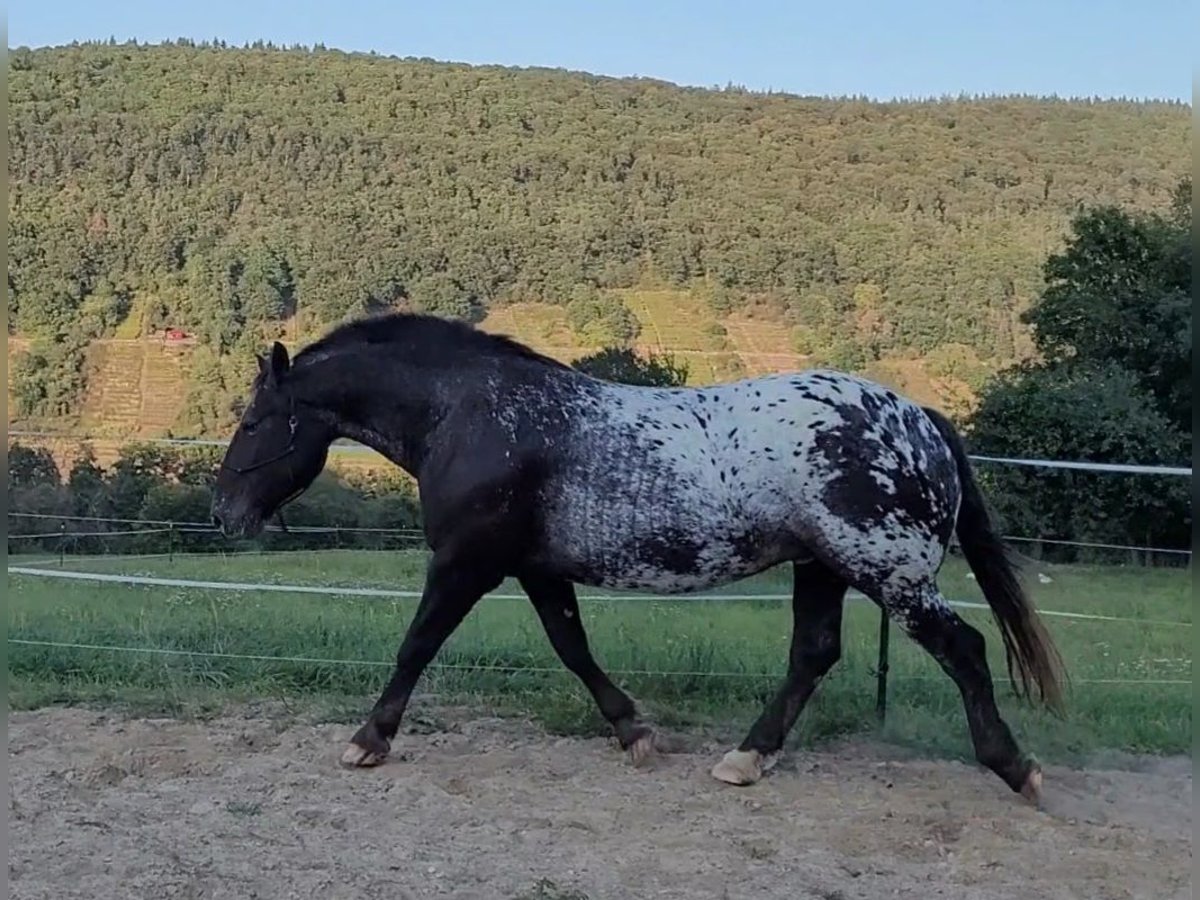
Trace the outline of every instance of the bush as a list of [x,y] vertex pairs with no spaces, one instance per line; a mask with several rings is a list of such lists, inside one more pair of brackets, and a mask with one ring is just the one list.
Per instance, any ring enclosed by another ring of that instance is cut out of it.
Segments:
[[630,310],[615,296],[601,294],[594,286],[578,286],[573,292],[567,307],[568,322],[579,337],[588,343],[606,346],[629,347],[640,332],[640,323]]
[[[994,381],[970,423],[969,436],[974,452],[1001,457],[1172,465],[1179,463],[1176,454],[1182,438],[1134,377],[1117,364],[1061,365],[1049,367],[1023,367]],[[1015,466],[986,467],[989,496],[1007,531],[1021,536],[1172,547],[1187,546],[1191,524],[1188,489],[1183,479]]]
[[[413,545],[414,537],[383,532],[360,532],[355,529],[419,529],[420,507],[409,480],[391,471],[354,474],[345,479],[326,469],[307,491],[282,511],[285,526],[346,530],[340,532],[270,531],[254,541],[228,541],[212,531],[197,534],[185,526],[170,537],[151,527],[146,535],[123,534],[138,526],[120,519],[204,525],[209,521],[212,485],[220,458],[213,448],[172,448],[140,443],[123,448],[117,461],[105,470],[86,447],[74,463],[65,485],[49,453],[12,444],[9,449],[9,511],[38,514],[38,518],[20,519],[19,533],[45,533],[45,539],[18,538],[9,542],[9,552],[55,551],[61,547],[60,530],[91,533],[95,536],[71,540],[69,552],[107,553],[164,552],[170,547],[192,551],[226,552],[256,545],[278,550],[341,547],[383,548]],[[78,521],[79,516],[98,517],[93,521]]]

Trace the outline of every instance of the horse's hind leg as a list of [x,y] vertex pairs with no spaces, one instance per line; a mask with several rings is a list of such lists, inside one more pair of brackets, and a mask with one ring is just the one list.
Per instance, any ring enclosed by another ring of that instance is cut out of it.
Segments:
[[592,695],[601,713],[614,729],[621,747],[628,752],[632,762],[637,765],[649,757],[654,749],[654,734],[650,727],[640,722],[634,701],[615,685],[597,664],[592,656],[580,617],[574,586],[568,581],[529,573],[518,580],[532,602],[555,651],[567,669],[579,678]]
[[961,694],[977,760],[995,773],[1014,791],[1035,802],[1040,799],[1041,771],[1036,761],[1022,753],[996,707],[992,678],[986,658],[984,638],[980,632],[958,616],[942,596],[931,580],[914,585],[898,583],[884,586],[877,591],[865,591],[902,625],[908,635],[927,651],[955,682]]
[[787,675],[775,696],[767,705],[738,748],[728,753],[712,770],[713,777],[730,784],[745,785],[756,782],[774,762],[787,736],[819,681],[840,657],[842,612],[847,583],[822,563],[813,561],[793,566],[793,630]]

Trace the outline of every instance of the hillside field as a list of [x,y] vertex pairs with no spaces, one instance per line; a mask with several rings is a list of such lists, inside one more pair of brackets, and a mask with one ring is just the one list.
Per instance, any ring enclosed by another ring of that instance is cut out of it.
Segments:
[[[195,344],[171,344],[159,338],[95,339],[88,348],[85,366],[87,386],[78,415],[55,418],[20,418],[9,383],[9,429],[88,436],[101,465],[115,460],[120,445],[133,440],[166,437],[225,437],[220,434],[204,434],[188,421],[186,411]],[[634,347],[639,352],[670,356],[688,367],[688,384],[699,385],[807,367],[811,361],[793,349],[793,328],[777,316],[762,311],[718,316],[698,297],[685,291],[620,291],[617,296],[637,317],[642,329]],[[520,303],[499,307],[480,323],[481,329],[506,334],[568,364],[601,348],[581,343],[567,322],[564,307],[542,303]],[[868,374],[925,404],[971,390],[959,380],[939,381],[926,373],[922,361],[897,359],[877,362]],[[27,436],[22,441],[49,447],[61,464],[73,458],[78,441]],[[379,466],[383,461],[377,454],[335,454],[335,466]],[[8,346],[10,360],[28,352],[29,340],[9,335]],[[293,351],[303,343],[284,339]]]

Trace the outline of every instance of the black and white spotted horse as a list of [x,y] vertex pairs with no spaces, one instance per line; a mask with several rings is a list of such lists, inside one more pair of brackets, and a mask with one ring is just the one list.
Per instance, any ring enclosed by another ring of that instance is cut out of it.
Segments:
[[346,766],[370,766],[385,760],[417,678],[474,605],[509,576],[520,581],[562,663],[582,681],[636,765],[654,750],[654,735],[631,700],[595,663],[578,613],[575,584],[675,595],[709,589],[790,561],[794,571],[793,633],[786,677],[742,742],[711,770],[716,779],[739,785],[754,783],[771,766],[816,684],[839,658],[843,597],[851,586],[878,603],[936,660],[960,690],[977,757],[1013,790],[1038,801],[1041,767],[1018,746],[997,709],[982,635],[953,612],[934,583],[954,532],[999,625],[1016,692],[1061,707],[1060,661],[993,529],[959,437],[946,419],[862,378],[826,370],[779,374],[701,388],[635,387],[597,380],[510,340],[455,321],[399,313],[344,324],[291,358],[278,342],[261,362],[248,406],[220,467],[213,504],[213,517],[227,535],[256,534],[280,506],[303,492],[323,468],[331,441],[346,437],[374,448],[416,478],[431,557],[421,600],[401,644],[392,677],[342,757]]

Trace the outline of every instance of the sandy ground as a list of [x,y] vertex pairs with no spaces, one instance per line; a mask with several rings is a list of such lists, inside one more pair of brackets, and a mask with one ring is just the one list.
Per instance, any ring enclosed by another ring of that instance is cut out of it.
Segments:
[[445,731],[401,735],[390,763],[371,771],[346,771],[336,765],[350,727],[294,725],[249,713],[208,722],[126,719],[77,709],[12,714],[9,722],[11,893],[13,898],[486,898],[500,900],[600,900],[604,898],[949,898],[1191,898],[1191,773],[1189,760],[1122,761],[1125,768],[1047,769],[1047,812],[1026,807],[992,775],[965,765],[904,759],[888,749],[857,744],[817,753],[792,752],[757,786],[736,789],[713,781],[707,772],[727,747],[697,744],[633,771],[610,741],[554,738],[513,720],[448,718]]

